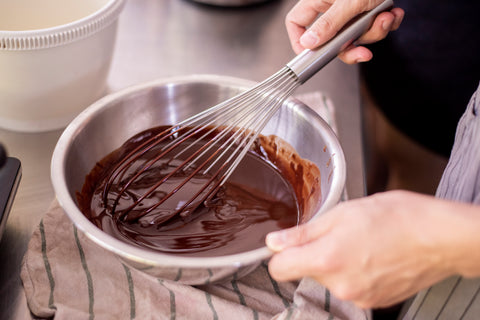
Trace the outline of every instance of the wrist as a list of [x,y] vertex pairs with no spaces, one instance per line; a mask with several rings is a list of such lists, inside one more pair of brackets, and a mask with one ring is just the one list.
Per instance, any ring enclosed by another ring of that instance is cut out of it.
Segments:
[[424,243],[425,247],[432,257],[432,267],[439,271],[444,272],[446,276],[457,274],[466,277],[473,277],[480,276],[480,207],[475,205],[444,200],[436,199],[427,210],[427,217],[428,223],[422,226],[426,236]]

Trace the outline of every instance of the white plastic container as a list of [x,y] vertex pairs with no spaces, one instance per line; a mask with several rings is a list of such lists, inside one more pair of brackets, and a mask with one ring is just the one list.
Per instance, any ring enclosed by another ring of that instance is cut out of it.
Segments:
[[31,0],[0,0],[0,127],[14,131],[33,132],[46,131],[63,128],[79,113],[86,107],[106,93],[106,81],[110,67],[116,35],[118,17],[126,0],[45,0],[41,1]]

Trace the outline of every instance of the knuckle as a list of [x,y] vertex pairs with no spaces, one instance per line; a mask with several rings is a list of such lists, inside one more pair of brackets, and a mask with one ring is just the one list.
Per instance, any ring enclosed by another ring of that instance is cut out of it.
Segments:
[[356,301],[359,297],[358,290],[355,290],[353,286],[347,283],[338,283],[330,288],[331,291],[338,299],[350,301]]
[[317,28],[315,28],[315,32],[319,33],[318,32],[318,30],[324,30],[322,31],[328,34],[329,33],[334,33],[338,31],[334,22],[334,18],[330,16],[327,12],[319,18]]
[[325,250],[321,255],[317,255],[314,260],[314,263],[316,271],[317,272],[321,273],[320,274],[324,273],[328,273],[330,274],[335,272],[339,270],[340,269],[340,265],[337,258],[335,256],[330,250]]

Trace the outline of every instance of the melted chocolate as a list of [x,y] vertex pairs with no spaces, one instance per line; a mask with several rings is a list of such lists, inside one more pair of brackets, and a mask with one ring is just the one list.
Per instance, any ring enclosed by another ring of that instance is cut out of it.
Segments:
[[[318,203],[320,192],[318,185],[319,171],[312,163],[297,156],[291,147],[279,147],[278,137],[260,137],[255,146],[246,156],[229,179],[212,198],[204,202],[195,202],[189,205],[179,214],[175,214],[179,206],[199,190],[199,187],[209,181],[210,177],[197,174],[182,188],[175,192],[169,200],[157,207],[153,207],[169,190],[169,183],[164,184],[132,209],[128,210],[148,189],[163,177],[180,165],[179,160],[171,162],[161,161],[157,162],[134,181],[127,191],[122,192],[123,181],[133,174],[129,171],[109,186],[109,192],[104,196],[105,183],[116,163],[137,146],[166,127],[158,127],[146,131],[131,138],[121,147],[100,161],[86,178],[82,191],[77,197],[82,212],[95,224],[109,234],[134,245],[165,253],[193,256],[217,256],[243,252],[264,246],[265,236],[268,232],[297,225],[302,213],[310,208],[312,200]],[[144,160],[138,159],[139,164],[133,163],[130,171],[134,172]],[[183,181],[190,171],[173,178]],[[159,150],[151,150],[152,154]]]

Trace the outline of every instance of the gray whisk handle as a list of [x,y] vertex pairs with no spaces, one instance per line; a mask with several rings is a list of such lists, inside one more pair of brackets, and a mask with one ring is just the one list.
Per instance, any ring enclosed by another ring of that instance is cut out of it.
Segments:
[[377,15],[392,8],[393,4],[393,0],[386,0],[370,11],[360,14],[353,19],[330,40],[326,43],[318,48],[312,50],[306,49],[289,62],[287,65],[296,75],[300,83],[304,83],[306,81],[337,56],[340,52],[366,32],[371,25]]

